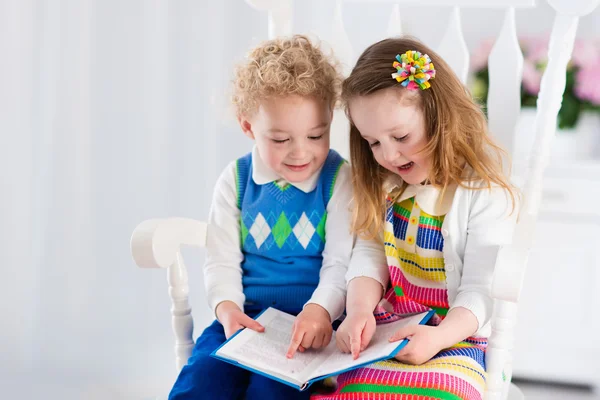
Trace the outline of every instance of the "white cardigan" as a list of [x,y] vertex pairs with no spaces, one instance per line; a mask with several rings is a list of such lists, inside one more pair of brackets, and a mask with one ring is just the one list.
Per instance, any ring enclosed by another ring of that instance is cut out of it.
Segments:
[[[446,203],[448,209],[442,227],[442,235],[444,239],[443,253],[445,265],[447,289],[450,308],[463,307],[471,311],[478,320],[478,330],[475,337],[488,337],[491,332],[490,322],[493,310],[493,300],[491,296],[491,288],[497,255],[501,247],[511,242],[518,213],[517,203],[513,211],[510,194],[501,187],[494,186],[490,189],[476,189],[485,187],[481,182],[474,182],[469,184],[473,189],[456,186],[449,189],[442,203]],[[390,277],[383,244],[358,238],[355,246],[351,262],[346,277],[347,282],[357,277],[365,276],[375,279],[386,288]],[[365,261],[370,258],[370,262]]]

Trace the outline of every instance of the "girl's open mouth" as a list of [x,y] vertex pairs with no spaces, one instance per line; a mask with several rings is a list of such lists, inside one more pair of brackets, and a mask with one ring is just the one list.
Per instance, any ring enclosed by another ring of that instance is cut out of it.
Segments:
[[408,163],[398,167],[397,168],[400,173],[406,173],[410,171],[414,165],[414,162],[410,162]]

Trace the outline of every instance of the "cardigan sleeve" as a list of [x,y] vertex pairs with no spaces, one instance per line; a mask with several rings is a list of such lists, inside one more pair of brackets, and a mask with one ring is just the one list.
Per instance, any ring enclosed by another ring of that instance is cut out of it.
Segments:
[[352,256],[346,277],[347,284],[352,280],[359,277],[367,277],[375,280],[381,284],[385,293],[389,280],[389,270],[385,253],[385,250],[382,238],[377,238],[370,240],[358,237],[353,250]]
[[491,294],[491,288],[497,255],[501,247],[511,242],[518,213],[518,199],[516,195],[514,204],[509,192],[503,188],[495,186],[490,189],[480,189],[472,190],[467,226],[465,251],[463,260],[462,275],[458,286],[456,298],[451,308],[463,307],[471,311],[478,320],[478,331],[491,320],[493,308],[493,300]]

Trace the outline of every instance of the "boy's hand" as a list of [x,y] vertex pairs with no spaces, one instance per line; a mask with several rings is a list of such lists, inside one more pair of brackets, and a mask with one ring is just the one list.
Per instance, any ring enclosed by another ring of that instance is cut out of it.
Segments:
[[439,329],[433,326],[418,325],[401,328],[393,334],[388,341],[392,342],[404,339],[409,339],[408,344],[397,354],[395,358],[403,363],[415,365],[420,365],[428,361],[440,351],[443,347],[442,342],[438,336]]
[[330,342],[332,335],[332,327],[329,313],[323,307],[312,303],[305,306],[303,310],[297,317],[294,323],[291,342],[287,354],[287,358],[292,358],[297,350],[303,352],[305,349],[312,348],[316,349],[327,346]]
[[336,343],[339,350],[345,353],[351,353],[354,359],[358,358],[360,352],[366,349],[374,334],[376,329],[376,323],[375,318],[372,312],[361,312],[348,315],[336,332]]
[[242,312],[236,304],[230,301],[223,301],[217,306],[216,311],[217,318],[224,328],[226,338],[229,339],[229,337],[239,330],[245,327],[260,332],[264,332],[264,327],[259,323]]

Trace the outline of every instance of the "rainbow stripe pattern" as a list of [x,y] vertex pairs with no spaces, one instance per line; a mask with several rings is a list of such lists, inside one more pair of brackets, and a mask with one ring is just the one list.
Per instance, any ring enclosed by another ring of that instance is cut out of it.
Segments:
[[[390,286],[374,313],[379,324],[399,319],[406,315],[435,309],[436,313],[431,323],[437,325],[445,318],[449,308],[446,286],[443,253],[443,237],[440,232],[445,216],[434,216],[422,211],[414,197],[394,204],[388,197],[384,237],[386,253],[390,272]],[[470,338],[440,352],[425,364],[417,366],[403,364],[393,359],[372,364],[366,367],[342,374],[337,379],[337,388],[334,393],[313,395],[311,399],[328,400],[357,399],[366,400],[384,399],[395,400],[457,400],[461,399],[482,400],[485,386],[485,363],[484,358],[487,340],[482,338]]]

